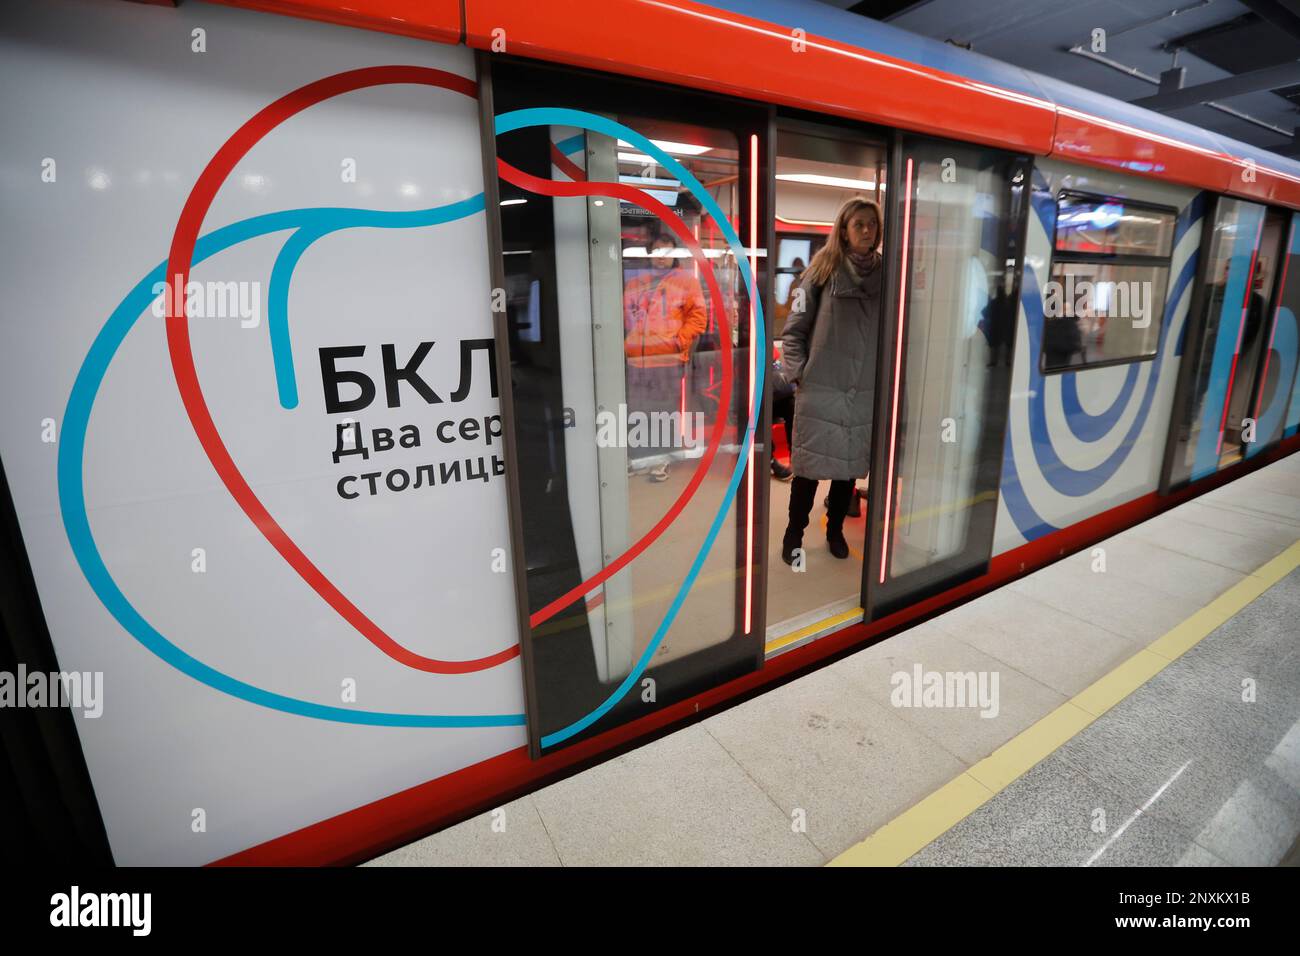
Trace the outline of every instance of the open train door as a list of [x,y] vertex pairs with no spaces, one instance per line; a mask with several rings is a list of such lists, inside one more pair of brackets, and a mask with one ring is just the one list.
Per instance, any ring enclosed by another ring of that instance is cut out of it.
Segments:
[[496,162],[487,196],[490,220],[497,220],[497,346],[508,448],[513,560],[517,582],[530,744],[534,757],[647,716],[757,668],[763,663],[763,537],[758,518],[765,510],[768,445],[757,425],[763,414],[762,374],[771,340],[761,315],[765,189],[770,109],[716,97],[494,58],[484,128],[497,132],[483,151]]
[[992,149],[900,134],[894,143],[886,246],[888,294],[882,317],[870,495],[867,560],[864,565],[863,600],[867,620],[875,620],[987,571],[992,550],[1015,349],[1015,332],[1032,160]]

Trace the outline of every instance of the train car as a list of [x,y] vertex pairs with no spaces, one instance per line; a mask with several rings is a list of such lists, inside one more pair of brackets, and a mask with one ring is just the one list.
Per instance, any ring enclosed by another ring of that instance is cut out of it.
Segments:
[[[339,864],[363,860],[673,730],[1098,541],[1300,447],[1299,253],[1300,164],[1159,115],[839,11],[779,0],[579,0],[559,7],[494,0],[229,0],[220,4],[53,0],[0,13],[4,327],[0,382],[5,520],[6,822],[13,845],[121,864]],[[861,195],[884,210],[869,463],[856,481],[844,560],[826,550],[820,496],[795,563],[780,555],[789,499],[779,357],[784,324],[843,201]],[[1123,633],[1144,610],[1136,583],[1131,600],[1095,613]]]

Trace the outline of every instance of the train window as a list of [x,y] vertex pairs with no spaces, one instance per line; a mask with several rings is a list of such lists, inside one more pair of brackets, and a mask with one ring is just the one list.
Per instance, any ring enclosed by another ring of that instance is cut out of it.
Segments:
[[522,546],[527,566],[528,631],[524,649],[533,754],[582,739],[751,670],[761,662],[763,643],[756,615],[756,539],[745,471],[758,459],[745,443],[752,385],[749,341],[754,329],[746,271],[756,272],[762,252],[751,241],[758,191],[753,188],[766,112],[722,109],[717,100],[607,81],[577,83],[565,72],[494,64],[497,147]]
[[[1251,450],[1275,439],[1286,411],[1280,379],[1283,374],[1294,377],[1294,307],[1287,304],[1299,294],[1283,276],[1290,273],[1290,215],[1245,201],[1220,197],[1216,204],[1213,231],[1202,268],[1202,287],[1194,314],[1189,319],[1181,410],[1176,408],[1171,439],[1173,446],[1165,488],[1199,479],[1241,459]],[[1281,285],[1281,295],[1274,309],[1275,287]]]
[[902,343],[903,354],[887,362],[883,383],[898,398],[879,432],[885,480],[873,489],[873,504],[880,503],[882,520],[873,524],[873,538],[885,544],[868,583],[874,618],[985,571],[991,551],[1009,396],[1015,315],[1027,207],[1028,160],[992,150],[947,143],[909,140],[904,151],[905,163],[893,179],[901,189],[892,206],[901,217],[900,288],[892,336]]
[[1114,198],[1065,193],[1058,198],[1051,278],[1044,290],[1045,317],[1041,363],[1043,373],[1152,358],[1157,352],[1168,281],[1176,219],[1176,211]]
[[1176,220],[1172,214],[1136,206],[1121,200],[1110,200],[1066,192],[1058,198],[1055,231],[1055,249],[1064,252],[1096,253],[1110,255],[1139,255],[1163,258],[1171,255]]

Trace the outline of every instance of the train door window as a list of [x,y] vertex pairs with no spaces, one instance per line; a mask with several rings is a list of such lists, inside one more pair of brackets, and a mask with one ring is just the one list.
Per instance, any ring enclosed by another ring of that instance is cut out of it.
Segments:
[[1297,366],[1300,362],[1300,332],[1297,328],[1297,315],[1300,311],[1300,269],[1293,260],[1298,256],[1295,213],[1280,213],[1276,219],[1278,235],[1284,236],[1279,255],[1280,269],[1271,310],[1271,318],[1267,318],[1258,340],[1259,354],[1256,359],[1257,372],[1252,394],[1241,414],[1253,422],[1253,440],[1242,443],[1247,458],[1274,444],[1287,433],[1288,422],[1300,419],[1300,404],[1293,402],[1293,390]]
[[1260,379],[1269,349],[1269,334],[1272,327],[1274,289],[1281,270],[1283,245],[1289,226],[1290,216],[1277,209],[1269,209],[1266,213],[1250,275],[1244,321],[1240,324],[1236,373],[1230,377],[1221,467],[1244,458],[1249,447],[1258,446],[1262,437],[1259,432],[1254,399],[1259,393]]
[[[1252,418],[1258,396],[1269,393],[1265,365],[1272,364],[1269,340],[1277,327],[1273,302],[1276,282],[1285,263],[1282,253],[1289,239],[1290,223],[1287,214],[1244,201],[1222,197],[1217,202],[1196,312],[1201,320],[1192,324],[1184,349],[1180,406],[1176,411],[1171,438],[1171,454],[1162,488],[1166,490],[1207,476],[1244,458],[1245,448],[1259,438],[1257,423]],[[1284,342],[1290,328],[1288,324],[1283,331]]]
[[[886,144],[855,131],[782,118],[776,137],[774,225],[776,260],[774,267],[773,322],[776,333],[772,404],[772,476],[768,525],[767,638],[770,649],[784,649],[860,619],[862,563],[865,544],[868,441],[854,451],[865,464],[853,490],[842,531],[849,546],[849,558],[837,559],[829,552],[826,536],[830,482],[818,483],[802,542],[802,553],[788,566],[782,559],[783,538],[790,521],[790,503],[800,469],[791,447],[801,434],[795,389],[785,380],[780,337],[792,308],[822,302],[826,294],[813,298],[800,279],[829,239],[838,212],[847,201],[858,196],[881,204],[885,194]],[[874,340],[865,373],[875,382]],[[816,342],[815,326],[824,316],[821,312],[810,327]],[[877,310],[883,310],[883,299],[877,299]]]
[[883,480],[872,483],[871,561],[865,587],[873,619],[986,571],[991,551],[1010,391],[1014,328],[1023,245],[1030,165],[1028,159],[982,148],[909,138],[903,142],[890,205],[896,218],[898,290],[889,318],[881,374],[881,415],[874,463]]
[[[1300,431],[1300,327],[1300,260],[1300,213],[1293,213],[1290,226],[1287,253],[1271,337],[1273,347],[1270,352],[1274,366],[1275,379],[1269,379],[1266,366],[1266,385],[1261,403],[1260,422],[1267,422],[1267,416],[1274,414],[1274,402],[1285,407],[1282,417],[1281,438],[1288,438]],[[1289,390],[1286,385],[1288,364],[1292,383]],[[1262,434],[1273,434],[1265,427],[1260,428]]]
[[694,94],[494,60],[492,77],[518,496],[516,517],[526,569],[528,623],[524,651],[531,743],[534,756],[632,720],[754,669],[762,662],[763,644],[758,609],[760,546],[753,519],[755,421],[762,408],[750,345],[762,318],[750,309],[763,252],[755,241],[768,111]]

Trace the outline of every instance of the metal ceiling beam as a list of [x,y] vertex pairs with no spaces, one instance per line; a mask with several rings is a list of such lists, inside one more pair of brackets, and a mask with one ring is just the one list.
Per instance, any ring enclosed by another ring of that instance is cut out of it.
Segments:
[[1244,6],[1266,21],[1300,40],[1300,14],[1296,0],[1242,0]]
[[[1101,55],[1093,53],[1081,46],[1070,47],[1067,52],[1096,62],[1157,87],[1161,87],[1161,79],[1147,74],[1138,69]],[[1273,125],[1229,106],[1216,102],[1208,102],[1203,105],[1284,137],[1290,135],[1289,131]]]
[[1165,91],[1131,101],[1133,105],[1161,112],[1167,112],[1248,93],[1275,89],[1300,84],[1300,60],[1174,90]]

